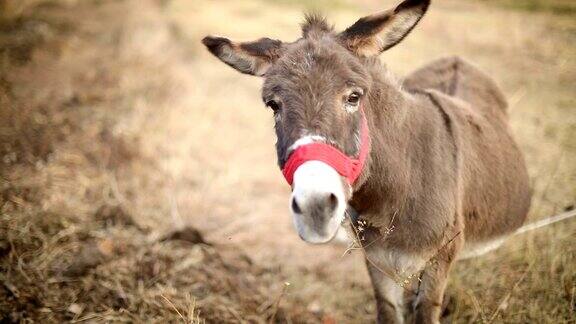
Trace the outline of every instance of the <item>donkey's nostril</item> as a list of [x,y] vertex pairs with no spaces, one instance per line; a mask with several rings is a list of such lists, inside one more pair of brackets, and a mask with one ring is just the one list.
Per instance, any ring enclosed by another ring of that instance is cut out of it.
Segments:
[[296,201],[296,200],[295,196],[292,200],[292,202],[291,206],[294,213],[300,214],[302,213],[301,209]]
[[330,193],[329,197],[328,195],[328,200],[329,206],[332,211],[336,209],[338,204],[338,199],[336,195],[332,193]]

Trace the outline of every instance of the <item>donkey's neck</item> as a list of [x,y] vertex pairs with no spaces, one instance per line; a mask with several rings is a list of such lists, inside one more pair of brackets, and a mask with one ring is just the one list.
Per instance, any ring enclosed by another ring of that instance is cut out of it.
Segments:
[[366,107],[366,113],[369,124],[372,144],[368,167],[365,180],[355,193],[350,204],[362,214],[377,214],[385,224],[392,215],[399,213],[406,204],[411,195],[410,186],[421,173],[420,166],[413,163],[417,148],[411,142],[421,137],[419,125],[426,119],[419,115],[423,112],[416,107],[416,101],[412,94],[402,90],[400,81],[385,67],[375,61],[366,62],[372,77],[372,86]]

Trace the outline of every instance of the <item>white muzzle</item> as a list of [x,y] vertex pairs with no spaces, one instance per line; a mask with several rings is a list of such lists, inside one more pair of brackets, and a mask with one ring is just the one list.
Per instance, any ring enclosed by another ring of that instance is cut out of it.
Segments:
[[320,161],[309,161],[302,164],[294,173],[293,189],[290,201],[290,208],[292,212],[294,224],[299,235],[304,241],[311,243],[325,243],[331,240],[336,234],[340,225],[344,218],[346,207],[346,200],[344,190],[344,184],[342,178],[337,171],[327,164]]

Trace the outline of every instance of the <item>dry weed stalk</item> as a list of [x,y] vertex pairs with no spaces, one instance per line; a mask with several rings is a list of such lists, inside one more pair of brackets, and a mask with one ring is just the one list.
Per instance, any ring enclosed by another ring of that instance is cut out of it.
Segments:
[[281,301],[285,294],[287,289],[290,285],[290,283],[289,282],[285,282],[279,295],[277,298],[275,303],[274,304],[272,315],[269,322],[271,323],[275,323],[276,317],[280,304]]

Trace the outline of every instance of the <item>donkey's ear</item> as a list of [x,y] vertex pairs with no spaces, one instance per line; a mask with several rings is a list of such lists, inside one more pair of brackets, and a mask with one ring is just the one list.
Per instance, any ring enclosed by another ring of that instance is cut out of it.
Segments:
[[377,55],[399,43],[415,26],[425,13],[430,3],[430,0],[406,0],[395,8],[362,18],[345,30],[339,36],[345,46],[355,53],[360,56],[370,56]]
[[274,40],[267,38],[262,38],[254,42],[232,43],[228,38],[207,36],[201,41],[211,53],[230,66],[243,73],[259,76],[263,76],[268,69],[279,57],[282,51],[282,42],[278,40]]

